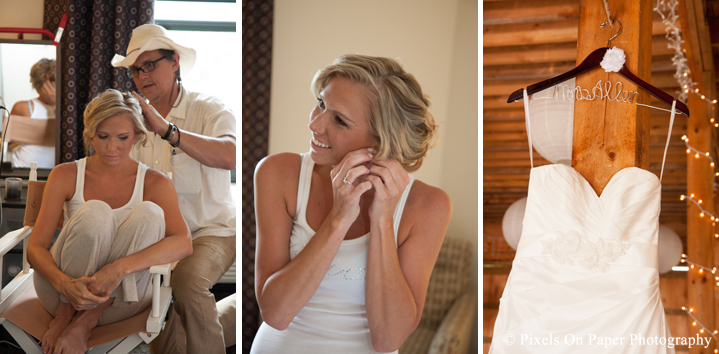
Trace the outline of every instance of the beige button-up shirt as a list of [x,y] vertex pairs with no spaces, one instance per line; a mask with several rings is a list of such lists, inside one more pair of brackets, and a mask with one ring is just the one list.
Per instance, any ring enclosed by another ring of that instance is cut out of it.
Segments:
[[[174,148],[157,134],[150,133],[145,146],[136,146],[133,150],[133,157],[148,166],[164,173],[172,172],[172,180],[177,190],[180,210],[192,233],[193,240],[202,236],[232,236],[236,234],[236,209],[230,189],[230,171],[206,166],[201,164],[178,148]],[[211,137],[230,136],[236,137],[236,121],[233,112],[217,98],[188,91],[183,88],[181,94],[166,119],[177,126],[183,132],[187,131]]]

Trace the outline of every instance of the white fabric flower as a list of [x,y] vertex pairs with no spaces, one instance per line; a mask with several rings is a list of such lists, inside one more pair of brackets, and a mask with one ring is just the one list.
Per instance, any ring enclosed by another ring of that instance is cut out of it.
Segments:
[[616,72],[620,70],[623,66],[626,60],[626,56],[621,48],[614,47],[607,50],[605,54],[603,59],[600,64],[603,69],[607,72]]
[[559,264],[575,265],[604,272],[608,271],[608,265],[624,255],[631,244],[624,244],[620,241],[606,242],[600,239],[595,243],[585,239],[578,231],[571,230],[567,232],[558,231],[559,237],[554,239],[539,241],[545,246],[541,254],[550,256]]

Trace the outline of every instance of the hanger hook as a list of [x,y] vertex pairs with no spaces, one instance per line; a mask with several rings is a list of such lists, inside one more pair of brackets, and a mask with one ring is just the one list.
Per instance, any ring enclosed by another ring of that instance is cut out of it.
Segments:
[[[617,20],[616,19],[611,21],[615,22],[619,24],[619,29],[616,34],[613,35],[608,41],[607,47],[609,47],[612,40],[618,36],[622,31],[622,27],[621,23]],[[600,27],[604,28],[606,24],[611,23],[608,21],[601,24],[600,23]],[[610,26],[611,28],[611,25]]]

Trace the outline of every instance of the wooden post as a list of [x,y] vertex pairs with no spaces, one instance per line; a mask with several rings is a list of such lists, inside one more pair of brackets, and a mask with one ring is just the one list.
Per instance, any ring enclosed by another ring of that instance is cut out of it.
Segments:
[[[709,34],[706,28],[704,10],[702,1],[686,0],[679,0],[678,12],[681,23],[682,37],[685,41],[683,46],[691,72],[691,77],[697,84],[696,88],[709,97],[713,97],[712,81],[713,63],[702,50],[711,54],[711,47],[702,48],[708,39]],[[690,261],[710,267],[715,267],[714,256],[717,243],[713,236],[712,222],[705,217],[700,217],[700,210],[692,203],[688,203],[687,214],[687,256]],[[687,278],[689,307],[693,309],[693,313],[709,330],[714,330],[716,325],[714,275],[707,272],[700,273],[695,270],[689,270]],[[691,115],[688,120],[687,135],[690,145],[698,150],[705,152],[713,152],[713,134],[714,128],[710,122],[711,106],[699,96],[690,92],[687,104]],[[706,157],[690,154],[687,159],[687,194],[703,200],[702,207],[714,214],[713,181],[713,169],[709,164]],[[690,348],[688,353],[714,353],[716,345],[713,337],[709,347],[705,349],[703,346]],[[700,326],[691,326],[692,322],[689,318],[689,336],[697,336],[710,337],[709,333],[699,334]]]
[[[614,174],[625,167],[636,166],[647,169],[649,165],[649,115],[648,108],[632,104],[614,101],[597,99],[592,101],[582,100],[575,101],[575,110],[572,165],[590,184],[599,195]],[[623,30],[610,44],[623,49],[626,55],[626,66],[633,73],[645,81],[650,82],[651,56],[652,0],[631,1],[609,0],[612,19],[620,22]],[[618,31],[618,23],[611,28],[607,25],[603,28],[599,25],[608,20],[602,1],[590,0],[580,0],[580,18],[578,40],[578,64],[595,49],[607,46],[608,39]],[[621,82],[624,90],[638,92],[638,102],[648,104],[650,95],[616,73],[608,73],[599,68],[577,77],[576,84],[582,88],[591,91],[599,81]]]
[[[707,216],[701,217],[699,208],[690,202],[687,209],[687,256],[690,261],[710,267],[714,266],[713,228],[712,223]],[[688,298],[689,306],[694,309],[694,315],[707,327],[711,330],[715,330],[714,309],[714,275],[708,272],[700,273],[691,269],[688,273]],[[700,155],[697,159],[693,153],[687,157],[687,194],[694,194],[696,199],[701,199],[703,208],[712,213],[714,212],[713,183],[713,171],[706,157]],[[712,127],[709,123],[707,103],[695,94],[689,94],[688,105],[691,114],[687,128],[687,135],[690,145],[701,151],[711,151],[711,137]],[[712,353],[715,345],[713,338],[709,349],[697,348],[691,348],[689,353]],[[704,86],[703,76],[700,72],[695,78],[699,88]],[[697,326],[690,326],[690,335],[695,337],[701,328]],[[705,333],[700,336],[710,336]]]

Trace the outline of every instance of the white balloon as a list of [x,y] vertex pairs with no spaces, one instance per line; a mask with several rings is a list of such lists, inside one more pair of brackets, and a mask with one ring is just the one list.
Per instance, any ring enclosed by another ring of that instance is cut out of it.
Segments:
[[658,270],[661,275],[672,270],[672,267],[676,265],[680,262],[682,253],[682,242],[678,234],[670,228],[666,226],[661,225],[659,226],[658,247]]
[[523,221],[527,202],[527,198],[523,197],[511,204],[503,216],[502,225],[503,236],[509,245],[516,250],[521,236]]

